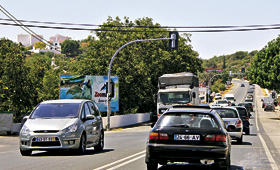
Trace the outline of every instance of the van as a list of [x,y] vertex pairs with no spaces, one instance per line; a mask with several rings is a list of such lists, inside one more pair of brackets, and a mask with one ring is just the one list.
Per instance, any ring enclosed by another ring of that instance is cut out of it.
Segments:
[[233,105],[236,105],[234,103],[236,100],[233,94],[225,94],[224,99],[230,101],[231,105],[235,106]]

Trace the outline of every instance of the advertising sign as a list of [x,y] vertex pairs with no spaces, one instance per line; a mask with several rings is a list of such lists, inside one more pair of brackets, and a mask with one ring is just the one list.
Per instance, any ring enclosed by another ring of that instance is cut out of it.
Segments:
[[222,72],[224,70],[220,68],[219,69],[217,68],[209,68],[204,70],[206,70],[206,72],[211,72],[215,71]]
[[[106,87],[106,83],[108,80],[108,76],[102,76],[80,75],[61,75],[60,78],[60,99],[87,99],[91,100],[95,103],[96,103],[98,107],[101,112],[106,112],[107,110],[107,104]],[[110,105],[111,109],[111,111],[119,111],[119,89],[118,76],[111,76],[111,80],[113,81],[114,89],[114,96],[111,101]]]

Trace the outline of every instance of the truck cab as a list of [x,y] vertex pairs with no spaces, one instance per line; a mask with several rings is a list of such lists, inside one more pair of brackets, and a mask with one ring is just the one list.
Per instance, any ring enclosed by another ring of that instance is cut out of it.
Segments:
[[159,88],[158,92],[156,96],[157,109],[157,113],[158,117],[168,109],[175,105],[185,105],[192,104],[196,105],[200,104],[199,91],[199,86],[198,79],[194,74],[190,73],[182,72],[184,73],[166,74],[162,75],[164,76],[159,77],[159,82],[158,86]]

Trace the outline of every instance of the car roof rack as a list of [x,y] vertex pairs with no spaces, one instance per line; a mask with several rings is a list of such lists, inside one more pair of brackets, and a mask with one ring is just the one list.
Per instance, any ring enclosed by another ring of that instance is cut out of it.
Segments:
[[171,107],[174,108],[190,108],[191,110],[191,108],[206,109],[210,109],[212,108],[208,105],[202,104],[200,105],[175,105]]

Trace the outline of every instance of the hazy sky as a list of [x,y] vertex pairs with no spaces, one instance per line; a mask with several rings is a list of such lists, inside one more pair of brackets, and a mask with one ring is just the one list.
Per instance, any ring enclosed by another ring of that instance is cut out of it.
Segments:
[[[82,0],[78,1],[70,0],[50,0],[46,1],[40,0],[1,0],[0,5],[3,7],[19,20],[27,20],[74,23],[77,24],[84,23],[89,24],[102,25],[110,16],[115,19],[117,16],[122,19],[126,16],[133,21],[139,18],[149,17],[153,19],[154,23],[158,23],[163,26],[230,26],[263,25],[280,24],[280,0],[171,0],[112,0]],[[280,34],[280,30],[274,30],[253,31],[241,32],[199,33],[192,33],[191,44],[194,50],[198,52],[200,58],[207,59],[216,56],[231,54],[237,51],[247,51],[260,50],[270,41],[276,38]],[[35,32],[48,40],[52,36],[59,34],[71,37],[75,40],[80,40],[92,34],[88,31],[78,31],[51,29],[35,28],[30,28]],[[0,25],[0,38],[4,37],[16,41],[16,34],[26,34],[26,32],[19,27],[12,26]],[[0,19],[8,18],[0,11]],[[7,21],[0,20],[1,23],[7,23]],[[178,29],[181,30],[191,30],[189,29]]]

